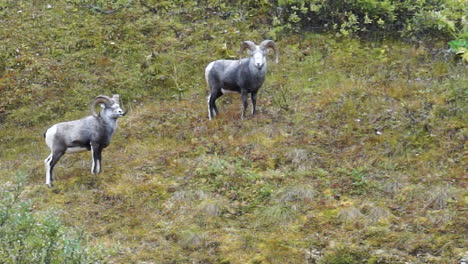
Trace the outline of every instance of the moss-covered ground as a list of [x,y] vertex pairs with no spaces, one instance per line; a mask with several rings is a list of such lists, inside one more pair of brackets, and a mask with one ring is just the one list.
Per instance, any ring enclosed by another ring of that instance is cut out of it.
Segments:
[[[227,19],[211,14],[198,18],[183,10],[156,14],[138,5],[110,14],[104,14],[62,1],[49,5],[16,1],[18,5],[0,8],[3,15],[0,43],[3,58],[0,70],[0,180],[7,181],[19,172],[29,175],[27,197],[32,199],[35,211],[56,209],[65,225],[81,227],[92,236],[92,242],[113,248],[112,263],[317,263],[417,263],[453,263],[467,254],[466,235],[466,179],[467,99],[468,77],[466,64],[455,61],[445,52],[443,42],[416,46],[396,40],[365,41],[353,39],[339,39],[327,34],[299,33],[275,34],[265,25],[257,26],[241,15]],[[103,153],[103,173],[95,177],[90,174],[90,153],[65,155],[55,169],[55,188],[46,188],[43,161],[49,154],[42,135],[46,128],[57,122],[79,118],[89,113],[89,103],[97,94],[121,93],[128,114],[119,121],[119,126],[111,144]],[[208,122],[206,107],[207,88],[204,79],[204,66],[213,59],[236,57],[239,44],[245,39],[260,40],[274,37],[280,50],[280,63],[276,65],[269,59],[267,79],[259,94],[257,115],[240,120],[241,101],[239,95],[228,95],[217,101],[222,115]]]

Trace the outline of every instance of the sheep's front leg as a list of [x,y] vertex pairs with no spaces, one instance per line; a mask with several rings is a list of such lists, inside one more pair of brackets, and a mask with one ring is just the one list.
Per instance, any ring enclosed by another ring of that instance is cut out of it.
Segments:
[[92,162],[91,173],[93,174],[97,174],[101,172],[101,155],[102,149],[98,146],[100,145],[93,145],[91,146],[92,158]]
[[256,106],[257,96],[257,92],[252,92],[251,96],[252,104],[252,115],[254,115],[256,111]]
[[241,117],[243,121],[245,119],[245,115],[248,105],[248,95],[247,91],[243,90],[241,93],[243,107],[242,108],[242,115]]

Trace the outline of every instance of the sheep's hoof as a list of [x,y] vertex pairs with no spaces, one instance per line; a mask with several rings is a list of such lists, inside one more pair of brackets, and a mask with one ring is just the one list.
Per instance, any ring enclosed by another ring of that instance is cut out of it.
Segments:
[[46,185],[50,188],[54,187],[53,186],[53,184],[51,183],[47,184],[46,182]]

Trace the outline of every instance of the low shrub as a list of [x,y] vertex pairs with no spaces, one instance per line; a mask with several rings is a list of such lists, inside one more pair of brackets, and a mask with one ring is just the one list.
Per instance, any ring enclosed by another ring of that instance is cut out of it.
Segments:
[[30,201],[22,197],[25,191],[24,180],[24,176],[20,176],[18,181],[14,183],[8,182],[0,185],[0,263],[8,264],[35,263],[106,263],[107,255],[102,247],[89,245],[88,236],[83,232],[63,225],[57,215],[51,210],[43,212],[34,212]]

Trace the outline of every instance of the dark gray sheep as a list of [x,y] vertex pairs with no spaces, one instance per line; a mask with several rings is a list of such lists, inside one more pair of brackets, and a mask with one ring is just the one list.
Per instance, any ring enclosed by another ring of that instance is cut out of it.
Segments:
[[245,114],[248,104],[248,94],[251,93],[252,107],[252,116],[256,112],[256,101],[257,93],[264,81],[267,68],[266,56],[269,48],[273,49],[275,53],[275,60],[278,64],[278,50],[274,41],[270,40],[263,40],[259,46],[251,41],[244,41],[241,46],[240,50],[240,54],[247,49],[250,57],[238,60],[219,60],[209,63],[205,70],[205,77],[209,87],[210,91],[208,98],[208,115],[210,120],[219,113],[215,103],[216,99],[226,93],[232,92],[241,94],[243,106],[241,119],[245,119]]

